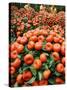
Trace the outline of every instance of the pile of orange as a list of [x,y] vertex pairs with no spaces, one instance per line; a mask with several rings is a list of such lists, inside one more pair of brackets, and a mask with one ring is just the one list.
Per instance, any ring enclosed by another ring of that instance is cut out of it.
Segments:
[[[38,86],[47,85],[60,84],[64,84],[65,82],[65,47],[65,27],[64,23],[65,19],[65,12],[63,11],[59,11],[59,12],[52,10],[53,11],[47,9],[45,6],[41,5],[39,11],[37,11],[32,7],[28,5],[26,5],[22,8],[19,8],[16,6],[11,5],[11,10],[10,17],[11,15],[10,22],[10,36],[9,53],[9,59],[10,57],[9,64],[9,68],[10,82],[10,86],[14,87],[17,86]],[[50,6],[49,9],[51,8]]]

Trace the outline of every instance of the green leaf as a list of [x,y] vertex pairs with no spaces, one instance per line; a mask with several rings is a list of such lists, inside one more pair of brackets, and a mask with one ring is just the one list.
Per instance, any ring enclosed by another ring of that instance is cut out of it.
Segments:
[[55,62],[55,66],[60,63],[60,60],[59,60]]
[[31,25],[30,30],[35,29],[35,26]]
[[51,68],[54,63],[54,61],[53,60],[49,62],[49,68]]
[[50,55],[46,52],[43,53],[47,56],[48,56]]
[[37,73],[36,69],[34,69],[31,65],[30,69],[33,75],[36,76]]
[[19,54],[18,57],[18,59],[19,57],[21,61],[22,57],[22,54]]
[[36,78],[37,77],[33,77],[28,81],[26,83],[30,84],[34,82]]
[[25,16],[23,19],[24,22],[26,23],[28,20],[29,19]]
[[29,66],[25,67],[24,67],[22,71],[23,73],[26,69],[27,70],[31,67]]
[[58,77],[61,76],[61,73],[60,73],[56,71],[55,70],[54,75]]
[[43,74],[42,76],[42,72],[38,72],[39,81],[40,79],[41,81]]
[[14,84],[14,87],[18,87],[19,86],[17,82]]
[[43,63],[42,69],[48,69],[48,67],[47,63]]
[[50,69],[51,67],[54,63],[54,59],[50,56],[49,55],[47,62],[49,66]]
[[46,43],[46,41],[44,41],[43,44],[44,46]]
[[21,74],[23,72],[22,68],[19,68],[18,73]]
[[54,85],[55,83],[55,79],[53,78],[51,78],[48,80],[49,84]]
[[40,56],[40,51],[35,51],[37,50],[33,51],[33,55],[35,58]]
[[26,54],[27,54],[31,51],[30,50],[29,51],[26,45],[25,45],[23,53]]

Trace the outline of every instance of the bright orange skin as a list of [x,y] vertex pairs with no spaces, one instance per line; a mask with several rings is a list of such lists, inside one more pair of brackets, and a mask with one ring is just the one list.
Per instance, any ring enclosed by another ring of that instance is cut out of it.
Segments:
[[41,50],[42,48],[42,42],[36,42],[35,45],[35,49],[37,50]]
[[32,64],[34,61],[34,57],[30,54],[28,54],[24,56],[24,62],[28,65]]
[[20,53],[23,51],[24,47],[23,45],[19,44],[17,48],[17,52]]
[[12,66],[16,68],[20,67],[21,61],[19,58],[16,58],[14,62],[11,63]]
[[15,50],[10,53],[10,57],[13,59],[16,59],[18,54],[17,51],[18,50]]
[[17,37],[19,37],[21,33],[19,30],[18,32],[16,32]]
[[47,51],[51,51],[53,49],[53,45],[49,42],[47,44],[46,42],[45,48]]
[[30,36],[30,41],[36,42],[37,40],[37,36],[32,36],[31,38]]
[[30,32],[29,32],[26,34],[27,38],[31,38],[32,37],[32,33]]
[[50,31],[50,35],[56,36],[55,35],[57,34],[53,31]]
[[13,43],[10,47],[10,51],[14,51],[16,49],[14,44]]
[[23,36],[22,39],[22,44],[26,44],[28,40],[26,36]]
[[64,57],[65,53],[65,46],[63,44],[61,47],[61,53]]
[[20,27],[23,32],[24,29],[24,23],[21,23]]
[[19,44],[18,42],[14,42],[15,48],[16,50]]
[[24,84],[23,75],[21,74],[19,74],[16,79],[16,82],[21,85]]
[[26,36],[22,36],[24,37],[19,38],[21,37],[18,37],[17,42],[19,42],[24,45],[25,44],[26,44],[28,40]]
[[39,29],[35,30],[35,32],[33,34],[33,35],[38,36],[39,32]]
[[12,75],[17,71],[15,69],[12,65],[9,69],[9,73]]
[[64,82],[61,78],[57,77],[55,80],[56,84],[64,84]]
[[43,75],[44,79],[48,79],[51,73],[52,72],[48,69],[49,70],[45,70],[43,73]]
[[22,43],[22,37],[18,36],[17,41],[18,43]]
[[28,45],[27,46],[29,50],[33,49],[35,45],[36,44],[32,41],[29,41]]
[[49,35],[46,39],[47,42],[52,42],[53,40],[53,35]]
[[32,86],[38,86],[38,84],[39,86],[38,81],[34,81],[32,84]]
[[42,63],[47,61],[47,58],[45,54],[43,53],[40,55],[40,59]]
[[56,61],[60,60],[60,57],[58,52],[54,52],[53,51],[52,56],[54,59],[54,61]]
[[59,42],[60,43],[62,43],[64,39],[63,37],[58,38],[60,39]]
[[48,32],[45,30],[46,31],[42,30],[42,35],[47,36],[48,36]]
[[19,43],[15,42],[12,44],[11,43],[10,50],[11,51],[17,50],[15,49],[18,47]]
[[61,47],[59,43],[55,43],[53,46],[53,51],[58,52],[60,52]]
[[37,60],[34,60],[33,67],[38,70],[39,69],[41,68],[42,64],[40,60],[39,59],[35,59]]
[[45,38],[43,37],[45,36],[42,35],[38,36],[38,41],[42,41],[43,42]]
[[57,64],[56,69],[59,73],[62,73],[64,70],[64,65],[62,63],[58,63],[60,64]]
[[40,80],[39,82],[39,86],[46,85],[48,85],[48,81],[46,80]]
[[23,73],[23,77],[24,81],[27,81],[31,79],[32,77],[32,73],[29,71],[24,71]]
[[64,57],[61,59],[61,62],[64,66],[65,64],[65,57]]
[[58,38],[60,37],[55,36],[54,38],[54,42],[57,43],[58,43],[60,39]]

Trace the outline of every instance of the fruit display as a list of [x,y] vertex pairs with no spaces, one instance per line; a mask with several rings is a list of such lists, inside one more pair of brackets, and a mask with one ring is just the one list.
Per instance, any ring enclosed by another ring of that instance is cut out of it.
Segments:
[[14,3],[10,3],[9,6],[9,86],[12,87],[17,87],[22,86],[20,87],[27,86],[39,86],[63,84],[65,83],[65,63],[66,59],[65,54],[65,11],[64,6],[45,5],[35,4],[30,4]]

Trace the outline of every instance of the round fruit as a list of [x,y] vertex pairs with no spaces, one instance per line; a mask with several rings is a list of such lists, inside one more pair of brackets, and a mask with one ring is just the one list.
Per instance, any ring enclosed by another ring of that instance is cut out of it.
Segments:
[[59,37],[55,36],[54,38],[54,42],[57,43],[59,42]]
[[34,61],[34,57],[30,54],[28,54],[24,56],[24,62],[29,65],[33,63]]
[[34,81],[32,84],[32,86],[38,86],[38,81]]
[[24,47],[23,45],[19,44],[17,48],[17,52],[20,53],[23,51]]
[[62,78],[57,77],[55,80],[56,84],[64,84],[64,80],[60,79]]
[[53,35],[49,35],[46,39],[47,42],[52,42],[53,40]]
[[16,68],[20,67],[21,63],[21,60],[18,58],[16,58],[14,62],[11,63],[12,66]]
[[57,72],[62,73],[64,70],[64,65],[62,63],[58,63],[60,64],[57,64],[56,68]]
[[22,44],[26,44],[28,40],[26,36],[23,36],[21,42]]
[[55,43],[53,46],[53,51],[58,52],[60,52],[61,47],[59,43]]
[[29,50],[33,49],[35,45],[33,41],[29,41],[28,45],[27,46]]
[[61,54],[64,55],[65,55],[65,46],[63,44],[61,47]]
[[49,42],[47,44],[46,42],[45,48],[47,51],[51,51],[53,49],[53,45]]
[[32,36],[31,38],[30,36],[30,41],[36,42],[37,40],[37,36]]
[[48,81],[46,80],[40,80],[39,82],[39,86],[46,85],[48,85]]
[[36,69],[40,69],[42,65],[41,61],[39,59],[35,59],[37,60],[34,60],[33,67]]
[[43,74],[44,79],[48,79],[50,77],[51,71],[48,69],[44,71]]
[[10,57],[13,59],[16,59],[18,54],[17,51],[18,50],[15,50],[10,53]]
[[62,64],[65,65],[65,57],[63,57],[61,61]]
[[17,71],[15,69],[12,65],[9,69],[9,73],[12,75]]
[[27,81],[31,79],[32,77],[32,73],[29,71],[24,71],[23,73],[23,77],[24,81]]
[[47,55],[46,57],[45,53],[43,53],[40,55],[40,59],[42,63],[47,61]]
[[54,61],[56,61],[60,60],[60,57],[58,52],[54,52],[53,51],[52,56],[54,59]]
[[15,44],[13,43],[10,47],[10,51],[14,51],[16,48],[15,49]]
[[24,82],[22,74],[19,74],[16,79],[16,82],[21,85],[25,83]]
[[42,35],[38,36],[38,41],[42,41],[43,43],[44,39],[44,37],[45,36]]
[[41,50],[42,48],[42,42],[36,42],[35,45],[35,49],[37,50]]

